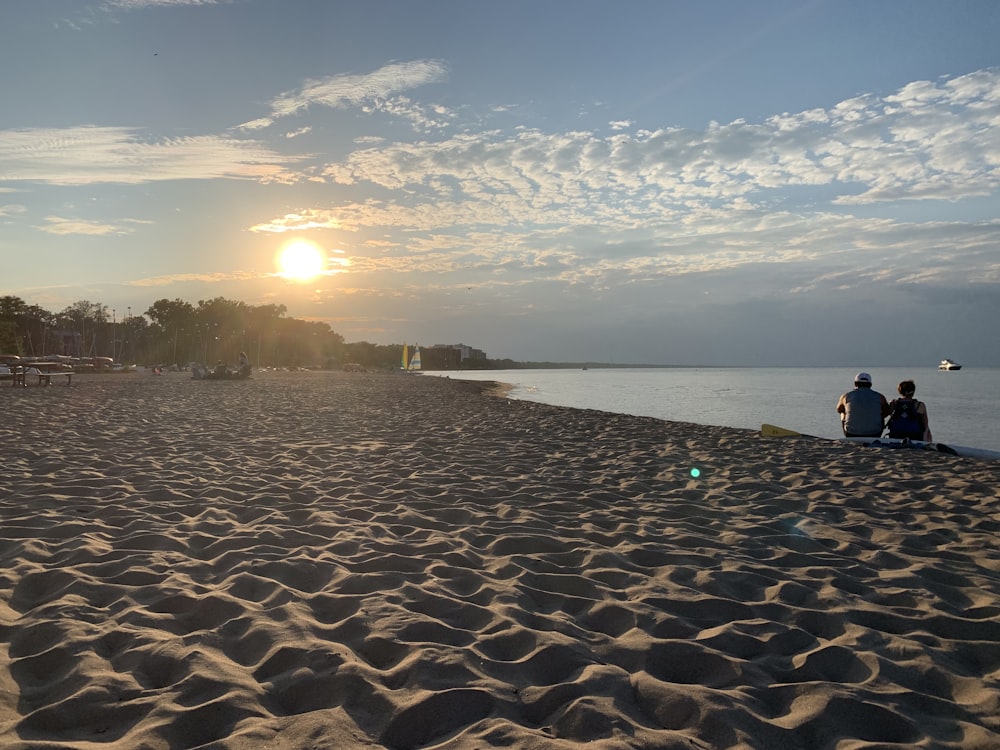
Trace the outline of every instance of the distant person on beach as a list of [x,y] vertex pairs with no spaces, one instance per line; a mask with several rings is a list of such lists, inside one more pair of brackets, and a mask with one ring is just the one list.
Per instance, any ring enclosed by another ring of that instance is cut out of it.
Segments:
[[250,361],[247,354],[242,350],[239,354],[239,374],[244,376],[249,374],[251,370]]
[[901,397],[890,402],[890,415],[888,423],[889,438],[902,438],[932,442],[932,438],[925,404],[915,399],[915,383],[911,380],[906,380],[899,383],[897,390]]
[[884,429],[885,419],[890,413],[890,407],[884,396],[880,393],[872,389],[872,380],[870,374],[862,371],[855,376],[854,383],[855,388],[841,396],[835,410],[841,414],[842,426],[846,437],[880,437]]
[[218,360],[214,370],[215,375],[226,375],[228,368],[222,360]]

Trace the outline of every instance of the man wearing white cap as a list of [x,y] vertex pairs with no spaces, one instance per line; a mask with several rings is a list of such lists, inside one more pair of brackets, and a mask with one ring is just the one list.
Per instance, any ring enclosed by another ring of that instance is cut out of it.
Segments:
[[855,376],[854,383],[855,389],[844,394],[839,399],[836,410],[841,416],[843,430],[847,437],[880,437],[884,429],[885,419],[890,413],[889,404],[881,393],[872,390],[872,380],[870,374],[861,371]]

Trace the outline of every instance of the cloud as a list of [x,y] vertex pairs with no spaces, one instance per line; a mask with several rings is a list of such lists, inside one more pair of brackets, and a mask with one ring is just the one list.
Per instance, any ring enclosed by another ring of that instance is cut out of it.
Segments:
[[271,103],[271,115],[242,124],[240,128],[253,130],[267,127],[278,119],[302,113],[310,107],[319,106],[337,109],[359,107],[368,112],[380,111],[409,119],[421,127],[439,126],[448,120],[447,111],[441,106],[421,107],[401,95],[405,91],[444,80],[448,69],[441,61],[427,60],[407,62],[389,64],[367,75],[345,74],[309,80],[299,89],[279,95]]
[[273,124],[273,119],[264,117],[266,118],[260,118],[241,124],[238,128],[245,130],[258,130],[266,128]]
[[259,142],[210,135],[156,140],[145,139],[140,131],[132,128],[87,126],[61,129],[38,128],[0,131],[0,181],[32,181],[58,185],[82,185],[100,183],[121,183],[136,184],[156,181],[199,179],[247,179],[269,181],[289,179],[288,166],[304,158],[279,154]]
[[[516,132],[479,131],[414,142],[356,141],[357,150],[321,171],[327,180],[372,197],[309,207],[254,225],[255,233],[329,229],[348,250],[354,274],[444,273],[443,283],[488,285],[580,287],[594,297],[616,288],[655,288],[668,279],[708,277],[761,268],[775,269],[751,285],[732,285],[722,294],[734,300],[768,294],[801,297],[892,285],[962,286],[977,273],[996,283],[997,265],[986,262],[1000,242],[998,220],[936,219],[905,209],[906,204],[935,202],[942,218],[957,199],[995,193],[1000,175],[1000,153],[993,135],[1000,120],[1000,71],[992,70],[942,81],[913,84],[888,97],[860,96],[828,108],[778,115],[759,122],[713,123],[703,130],[667,128],[606,135],[588,131],[550,132],[523,127]],[[883,215],[856,208],[881,204]]]
[[537,222],[555,208],[565,210],[553,220],[567,221],[566,211],[578,209],[601,220],[611,215],[621,218],[627,203],[630,216],[653,215],[742,198],[767,202],[775,191],[822,187],[831,191],[833,204],[850,205],[903,200],[945,199],[991,194],[1000,184],[1000,154],[994,136],[1000,119],[1000,72],[994,69],[940,83],[911,84],[892,98],[859,97],[829,109],[776,116],[756,125],[740,120],[724,125],[713,124],[703,131],[664,129],[603,137],[588,131],[554,133],[525,129],[513,135],[492,131],[458,135],[438,141],[383,144],[355,151],[344,161],[329,165],[324,172],[334,182],[350,185],[366,182],[392,191],[412,191],[438,202],[442,196],[512,204],[519,214]]
[[292,213],[276,219],[249,227],[250,231],[257,233],[272,233],[279,234],[289,232],[297,232],[315,229],[337,229],[343,226],[332,213],[325,211],[308,210],[300,213]]
[[242,281],[252,280],[269,277],[273,275],[254,272],[233,271],[233,272],[201,273],[176,274],[138,279],[131,281],[128,285],[138,287],[156,287],[182,283],[198,282],[211,284],[223,282]]
[[197,6],[206,5],[214,5],[227,0],[104,0],[103,8],[106,10],[136,10],[153,7]]
[[0,205],[0,217],[20,215],[26,213],[27,208],[21,205],[15,204],[10,204],[6,205]]
[[50,216],[46,218],[47,225],[38,228],[44,232],[57,235],[78,235],[101,236],[126,234],[134,230],[122,226],[104,223],[73,219],[69,219],[56,216]]

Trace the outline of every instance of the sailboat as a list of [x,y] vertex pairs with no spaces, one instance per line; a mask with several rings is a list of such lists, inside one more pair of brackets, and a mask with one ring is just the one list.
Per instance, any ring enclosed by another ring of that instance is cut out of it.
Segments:
[[402,354],[401,369],[407,370],[409,366],[408,347],[406,343],[404,342],[402,350]]
[[411,371],[421,371],[421,358],[419,346],[415,345],[413,354],[407,369]]

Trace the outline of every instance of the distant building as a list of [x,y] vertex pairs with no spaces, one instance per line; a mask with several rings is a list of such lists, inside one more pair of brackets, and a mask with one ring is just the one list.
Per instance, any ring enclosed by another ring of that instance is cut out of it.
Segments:
[[464,363],[466,360],[475,361],[485,361],[487,357],[484,351],[467,346],[463,344],[457,344],[461,351],[461,358]]
[[485,352],[460,343],[452,345],[440,344],[421,348],[423,369],[432,370],[459,370],[466,366],[473,361],[485,361],[487,357]]

